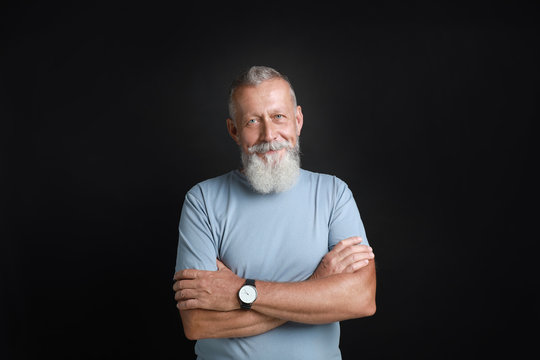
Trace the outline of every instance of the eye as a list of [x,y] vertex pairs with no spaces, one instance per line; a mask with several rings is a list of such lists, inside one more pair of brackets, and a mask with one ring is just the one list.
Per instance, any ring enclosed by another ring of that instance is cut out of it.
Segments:
[[250,125],[254,124],[258,121],[255,119],[251,119],[247,121],[247,124]]
[[284,119],[284,115],[280,114],[276,114],[275,117],[275,118],[279,120]]

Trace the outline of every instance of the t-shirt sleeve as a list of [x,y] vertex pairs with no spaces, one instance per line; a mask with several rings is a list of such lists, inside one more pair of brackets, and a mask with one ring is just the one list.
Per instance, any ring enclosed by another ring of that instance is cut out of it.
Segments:
[[369,245],[363,223],[361,219],[359,211],[353,195],[351,191],[345,183],[337,178],[334,178],[334,203],[329,224],[329,237],[328,242],[330,250],[340,241],[353,236],[360,236],[362,239],[362,244]]
[[209,270],[213,271],[217,269],[216,261],[217,257],[217,248],[212,234],[210,220],[206,208],[202,199],[200,188],[195,187],[187,193],[183,205],[179,225],[179,236],[175,271],[187,269]]

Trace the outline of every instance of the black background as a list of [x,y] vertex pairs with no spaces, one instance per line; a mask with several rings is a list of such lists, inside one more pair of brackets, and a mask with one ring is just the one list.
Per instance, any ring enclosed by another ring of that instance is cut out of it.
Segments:
[[305,120],[302,135],[303,168],[339,176],[352,188],[378,261],[377,314],[370,318],[342,322],[342,351],[345,359],[406,358],[470,358],[505,354],[517,356],[531,348],[537,336],[526,325],[538,322],[538,281],[534,278],[533,185],[533,119],[538,118],[538,7],[531,2],[500,5],[490,2],[458,6],[451,2],[407,5],[383,3],[368,5],[247,3],[243,6],[203,3],[168,7],[156,5],[88,5],[55,6],[45,3],[2,6],[0,102],[2,157],[1,326],[1,359],[188,359],[193,357],[193,342],[184,339],[171,288],[176,253],[177,225],[185,192],[197,182],[223,173],[239,165],[239,153],[226,131],[227,91],[231,80],[249,65],[270,65],[291,77]]

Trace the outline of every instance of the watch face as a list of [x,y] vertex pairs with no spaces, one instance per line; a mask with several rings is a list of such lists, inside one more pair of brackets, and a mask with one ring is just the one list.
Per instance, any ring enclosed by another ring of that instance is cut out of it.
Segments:
[[250,285],[245,285],[240,289],[239,293],[239,297],[242,302],[250,304],[254,302],[256,300],[257,296],[257,292],[256,288]]

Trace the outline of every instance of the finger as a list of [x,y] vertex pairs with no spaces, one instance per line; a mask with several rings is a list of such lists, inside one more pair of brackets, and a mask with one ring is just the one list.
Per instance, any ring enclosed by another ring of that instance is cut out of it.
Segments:
[[190,289],[184,289],[176,292],[174,297],[176,301],[182,301],[190,299],[196,299],[197,297],[198,292],[196,290]]
[[351,273],[353,273],[365,267],[369,264],[369,260],[365,259],[366,260],[359,261],[352,264],[347,267],[344,272]]
[[173,285],[173,289],[174,291],[178,291],[184,289],[196,289],[197,287],[197,281],[195,280],[179,280]]
[[336,246],[338,249],[338,251],[342,250],[342,249],[355,244],[359,244],[361,242],[361,238],[359,237],[350,237],[339,242]]
[[216,259],[217,267],[218,267],[218,271],[227,268],[223,262],[222,262],[218,259]]
[[336,245],[333,250],[340,251],[349,246],[359,244],[362,242],[362,238],[357,236],[353,237],[351,237],[343,240],[341,241],[337,244]]
[[188,310],[200,308],[198,307],[198,303],[199,303],[197,299],[189,299],[184,301],[179,301],[177,304],[177,308],[180,310]]
[[334,251],[328,253],[329,258],[339,262],[340,261],[352,254],[355,253],[367,252],[371,251],[369,246],[363,245],[349,245],[340,249],[339,248]]
[[373,249],[369,246],[365,245],[352,245],[345,248],[336,254],[339,258],[339,259],[343,259],[348,257],[352,254],[371,254]]
[[374,253],[370,252],[353,252],[342,260],[342,263],[343,261],[345,267],[346,267],[357,262],[365,261],[366,260],[370,260],[374,258]]
[[174,280],[189,279],[196,279],[200,273],[204,271],[193,269],[183,269],[185,270],[181,270],[176,273],[175,274],[173,278]]
[[351,246],[336,255],[326,258],[326,262],[333,272],[338,273],[349,272],[353,272],[368,264],[363,264],[364,260],[369,260],[374,258],[374,255],[370,247],[366,246]]

